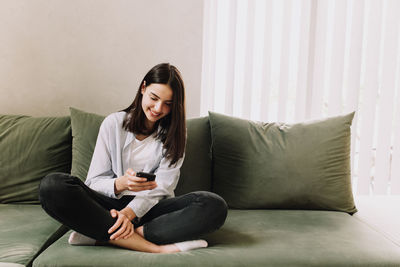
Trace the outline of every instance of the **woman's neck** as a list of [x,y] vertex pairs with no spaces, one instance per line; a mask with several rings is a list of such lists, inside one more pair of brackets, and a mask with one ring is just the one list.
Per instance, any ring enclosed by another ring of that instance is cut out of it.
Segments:
[[144,140],[146,138],[151,135],[154,131],[155,123],[153,123],[146,121],[145,126],[146,126],[146,130],[141,132],[142,133],[136,133],[135,135],[136,139],[138,139],[140,141]]
[[147,138],[149,135],[138,134],[134,137],[138,140],[141,141]]
[[156,122],[153,122],[146,120],[145,124],[146,128],[146,132],[153,132],[156,124]]

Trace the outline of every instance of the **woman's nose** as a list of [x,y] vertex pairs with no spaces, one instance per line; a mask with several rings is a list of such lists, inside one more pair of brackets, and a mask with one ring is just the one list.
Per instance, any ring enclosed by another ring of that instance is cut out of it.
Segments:
[[157,102],[154,107],[155,111],[160,112],[161,110],[162,104],[159,102]]

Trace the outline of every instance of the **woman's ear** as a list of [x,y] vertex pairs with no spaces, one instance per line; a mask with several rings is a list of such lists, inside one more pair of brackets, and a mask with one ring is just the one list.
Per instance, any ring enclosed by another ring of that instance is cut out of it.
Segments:
[[143,81],[143,83],[141,88],[141,92],[143,95],[146,89],[146,81]]

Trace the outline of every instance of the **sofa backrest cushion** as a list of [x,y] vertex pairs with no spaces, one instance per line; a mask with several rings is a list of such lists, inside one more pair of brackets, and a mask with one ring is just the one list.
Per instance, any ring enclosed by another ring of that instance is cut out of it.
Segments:
[[72,160],[71,175],[75,176],[79,178],[83,181],[85,181],[87,176],[88,171],[91,161],[97,139],[98,134],[100,126],[105,117],[105,116],[87,112],[71,107],[70,110],[71,119],[72,137]]
[[[184,164],[181,168],[181,173],[179,182],[175,191],[176,195],[179,195],[198,190],[211,190],[211,138],[208,117],[203,118],[189,119],[187,122],[187,141]],[[72,163],[71,174],[78,177],[83,180],[86,179],[92,156],[96,142],[100,125],[105,117],[97,114],[87,112],[74,108],[70,108],[73,141],[72,154]]]
[[247,209],[256,208],[285,209],[310,209],[343,211],[351,214],[356,212],[351,186],[350,159],[350,129],[354,113],[321,120],[295,124],[273,123],[260,123],[209,112],[211,129],[213,162],[213,189],[225,199],[230,207]]
[[18,115],[0,115],[0,203],[39,203],[38,192],[38,186],[42,178],[46,175],[52,172],[70,172],[71,164],[71,149],[72,143],[70,121],[70,117],[34,117]]
[[212,177],[211,143],[211,139],[209,122],[208,117],[195,118],[187,120],[187,140],[184,163],[181,168],[180,180],[175,191],[177,196],[194,191],[200,190],[211,191]]

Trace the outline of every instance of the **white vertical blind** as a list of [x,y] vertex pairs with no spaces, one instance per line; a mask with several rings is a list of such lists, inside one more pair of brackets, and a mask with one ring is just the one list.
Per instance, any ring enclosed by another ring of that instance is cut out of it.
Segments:
[[293,5],[286,1],[282,2],[282,13],[280,22],[282,26],[281,37],[280,70],[279,81],[278,86],[279,90],[278,111],[277,117],[279,121],[285,121],[286,117],[286,113],[288,100],[289,72],[289,63],[291,38],[292,34],[291,29],[291,20],[292,16],[291,11]]
[[[391,22],[395,24],[394,28],[396,32],[397,38],[397,45],[396,50],[397,54],[393,54],[393,59],[396,59],[396,81],[394,87],[394,100],[393,102],[394,106],[393,129],[391,139],[391,151],[390,180],[390,185],[391,194],[400,195],[400,32],[399,21],[397,20]],[[394,1],[394,6],[390,7],[394,9],[393,12],[397,11],[400,9],[398,1]]]
[[274,6],[273,1],[261,1],[264,3],[264,7],[260,7],[260,11],[264,14],[264,19],[259,22],[264,24],[262,29],[264,34],[262,34],[263,40],[263,48],[259,57],[263,59],[261,63],[262,65],[261,69],[260,90],[261,90],[260,94],[259,109],[260,112],[257,117],[256,113],[253,118],[263,121],[266,121],[268,118],[268,114],[270,98],[271,86],[272,86],[271,81],[272,55],[272,42],[273,38],[272,29],[272,15],[274,10]]
[[[305,118],[306,112],[307,95],[308,93],[307,89],[308,73],[307,69],[310,66],[309,61],[310,60],[309,55],[309,50],[312,49],[310,41],[310,38],[312,38],[312,31],[310,27],[310,22],[314,16],[311,10],[311,1],[303,1],[299,8],[299,16],[298,20],[299,30],[299,38],[297,70],[296,87],[295,109],[294,120],[298,121]],[[297,2],[298,4],[301,2]]]
[[[365,34],[365,48],[364,61],[365,75],[363,83],[364,87],[362,92],[360,104],[360,139],[359,164],[357,167],[364,166],[359,168],[358,187],[358,192],[361,194],[368,194],[373,184],[371,182],[373,169],[374,165],[372,160],[375,152],[373,148],[374,128],[376,108],[376,102],[378,94],[378,90],[379,58],[381,34],[381,28],[382,22],[381,18],[382,8],[379,1],[372,1],[367,2],[366,15],[366,23],[364,24]],[[366,166],[371,166],[368,168],[364,167]]]
[[309,118],[311,115],[311,107],[310,103],[312,102],[312,96],[314,68],[314,59],[316,55],[315,51],[316,45],[316,40],[317,16],[318,12],[317,5],[317,0],[312,0],[310,4],[310,15],[309,19],[306,17],[302,17],[302,20],[309,20],[310,28],[309,34],[308,51],[308,61],[305,70],[307,74],[306,95],[305,97],[306,99],[304,117],[298,116],[296,118],[297,122],[305,118]]
[[219,1],[215,2],[216,6],[216,28],[215,26],[216,34],[216,38],[215,47],[216,51],[215,56],[215,76],[214,87],[220,89],[214,92],[214,96],[213,103],[219,103],[218,108],[216,111],[223,112],[225,103],[223,102],[221,103],[217,100],[226,94],[227,89],[226,80],[227,82],[226,76],[227,62],[229,50],[223,48],[227,47],[227,43],[229,39],[229,29],[228,31],[229,24],[228,17],[225,11],[228,7],[226,6],[228,1]]
[[387,1],[385,4],[383,26],[383,51],[381,87],[380,85],[378,103],[377,124],[379,131],[377,131],[376,157],[375,162],[376,162],[375,173],[379,175],[379,179],[374,179],[374,193],[381,194],[386,194],[388,189],[388,184],[390,180],[390,159],[391,155],[390,151],[391,147],[391,140],[393,125],[393,116],[394,104],[393,102],[395,90],[396,74],[396,61],[393,57],[393,51],[396,51],[398,38],[396,28],[396,16],[399,16],[396,12],[396,2],[392,1]]
[[[364,4],[364,0],[356,0],[349,2],[348,9],[348,22],[349,24],[347,33],[348,53],[346,56],[344,87],[346,98],[344,113],[346,113],[357,110],[354,117],[352,126],[351,149],[352,153],[351,162],[351,166],[358,166],[358,160],[359,156],[356,152],[360,148],[356,147],[358,132],[358,104],[360,88],[362,50],[363,46],[363,38]],[[353,177],[357,175],[357,169],[353,168]],[[356,183],[358,181],[354,179]]]
[[326,46],[328,19],[329,1],[316,1],[317,5],[316,30],[314,42],[314,67],[312,70],[308,69],[308,71],[313,71],[313,81],[311,89],[311,103],[307,103],[311,105],[311,116],[323,114],[323,97],[325,89],[324,87],[327,74],[325,61],[326,61]]
[[205,0],[204,13],[203,58],[201,112],[203,116],[210,110],[252,120],[294,122],[343,114],[356,111],[352,129],[352,175],[356,194],[400,194],[400,30],[399,25],[400,3],[396,0],[283,0]]
[[256,7],[255,6],[254,23],[254,37],[255,35],[254,43],[254,47],[253,56],[254,54],[253,63],[253,77],[252,75],[253,92],[250,97],[251,97],[251,103],[257,103],[251,105],[251,117],[257,117],[259,120],[260,108],[261,107],[258,103],[260,102],[262,89],[261,88],[262,84],[261,84],[263,72],[263,58],[264,40],[265,22],[264,24],[265,10],[265,1],[261,0],[257,0],[255,3]]
[[[400,65],[399,63],[400,53],[398,53],[397,62],[397,71],[396,69],[397,76],[395,89],[396,89],[394,100],[395,104],[394,126],[394,130],[392,133],[392,139],[393,149],[391,161],[391,184],[390,188],[392,194],[400,195],[400,137],[400,91],[399,87]],[[400,44],[397,49],[399,52]]]
[[253,92],[254,87],[253,83],[254,57],[254,46],[256,43],[254,32],[255,28],[255,1],[251,1],[239,0],[243,6],[247,11],[246,13],[245,24],[243,25],[245,29],[244,42],[245,42],[244,69],[244,79],[242,84],[242,88],[246,88],[242,95],[242,116],[250,117],[251,104],[251,96]]
[[[333,3],[333,10],[334,8],[331,24],[333,24],[333,29],[331,41],[332,48],[329,52],[331,65],[330,74],[327,85],[328,89],[327,99],[328,103],[327,108],[328,108],[327,115],[329,116],[333,116],[342,112],[343,98],[343,79],[344,71],[345,45],[347,12],[342,12],[347,9],[347,0],[338,0]],[[336,40],[335,42],[332,40]]]
[[237,20],[236,22],[236,26],[235,45],[236,43],[235,52],[235,65],[233,81],[234,81],[233,102],[233,106],[234,108],[232,114],[236,116],[240,116],[243,112],[242,107],[243,101],[243,97],[246,92],[244,92],[243,88],[249,88],[244,82],[244,76],[245,68],[250,66],[245,66],[246,45],[246,30],[247,8],[246,1],[242,1],[238,0],[236,8],[236,16]]
[[236,0],[225,0],[228,5],[227,11],[228,15],[228,31],[227,44],[226,51],[227,49],[226,70],[226,86],[225,103],[224,108],[225,106],[225,111],[229,114],[233,114],[233,96],[234,80],[235,52],[236,42],[235,44],[236,34],[236,29],[235,25],[236,21],[236,9],[237,5]]

